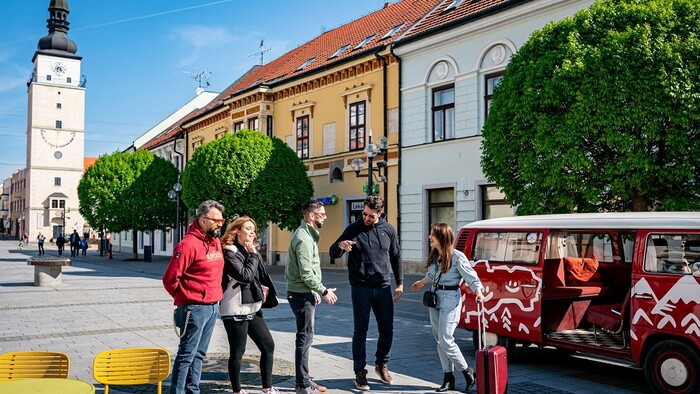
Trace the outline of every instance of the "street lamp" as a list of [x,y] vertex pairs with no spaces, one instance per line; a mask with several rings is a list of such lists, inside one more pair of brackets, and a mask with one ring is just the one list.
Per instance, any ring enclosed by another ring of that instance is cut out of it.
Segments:
[[[373,195],[378,193],[378,185],[374,184],[375,176],[376,171],[376,182],[386,182],[387,154],[387,149],[388,141],[386,136],[382,136],[378,145],[374,144],[372,141],[372,134],[370,130],[368,138],[368,143],[365,149],[365,154],[367,158],[368,166],[368,172],[365,174],[360,174],[362,162],[364,161],[360,158],[356,158],[351,161],[351,167],[355,172],[357,177],[365,177],[369,179],[365,186],[367,195]],[[381,160],[374,162],[374,158],[379,154],[383,154],[383,160]],[[382,174],[382,168],[384,168],[384,174]]]
[[180,182],[180,176],[178,173],[178,179],[176,183],[172,186],[172,190],[168,191],[168,196],[171,201],[175,201],[176,205],[176,224],[174,241],[174,245],[180,242],[180,193],[182,189],[182,186]]

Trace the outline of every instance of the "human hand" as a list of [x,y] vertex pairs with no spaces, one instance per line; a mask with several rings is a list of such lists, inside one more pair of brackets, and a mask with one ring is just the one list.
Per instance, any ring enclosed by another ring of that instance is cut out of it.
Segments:
[[352,247],[355,243],[355,241],[350,240],[347,240],[339,242],[339,247],[343,250],[347,252],[350,252],[352,249]]
[[475,299],[477,303],[483,303],[485,298],[480,288],[476,293],[476,297]]
[[424,277],[421,279],[413,283],[411,286],[412,291],[416,292],[420,290],[426,283],[427,282]]
[[255,246],[252,241],[246,241],[244,245],[245,248],[248,253],[256,253],[256,251]]
[[319,294],[314,292],[313,293],[315,300],[316,305],[317,305],[321,303],[321,298]]
[[403,284],[396,286],[393,297],[393,302],[396,303],[397,303],[403,294]]
[[337,297],[334,292],[336,291],[336,288],[327,288],[327,294],[321,297],[329,304],[332,305],[336,303],[337,301]]

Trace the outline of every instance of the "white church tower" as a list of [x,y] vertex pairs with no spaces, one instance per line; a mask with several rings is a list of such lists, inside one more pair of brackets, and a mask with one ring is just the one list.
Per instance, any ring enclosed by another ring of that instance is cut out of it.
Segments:
[[79,202],[77,194],[77,188],[84,171],[85,85],[81,72],[81,57],[76,55],[77,46],[67,35],[69,29],[67,0],[51,0],[49,5],[48,34],[40,39],[33,59],[34,69],[28,85],[27,166],[27,204],[25,212],[25,232],[29,233],[30,241],[34,242],[40,230],[48,239],[64,233],[68,236],[75,228],[82,238],[84,220],[78,211]]

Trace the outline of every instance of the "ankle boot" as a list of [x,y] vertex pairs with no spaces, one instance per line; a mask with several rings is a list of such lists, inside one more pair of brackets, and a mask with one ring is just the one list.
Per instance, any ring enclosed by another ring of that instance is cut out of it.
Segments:
[[462,371],[466,381],[466,384],[465,393],[468,393],[473,386],[475,384],[476,380],[474,376],[474,372],[471,368],[467,368],[467,369]]
[[438,392],[444,392],[448,390],[454,390],[455,388],[455,378],[452,372],[446,372],[448,373],[444,373],[444,377],[442,385],[434,391]]

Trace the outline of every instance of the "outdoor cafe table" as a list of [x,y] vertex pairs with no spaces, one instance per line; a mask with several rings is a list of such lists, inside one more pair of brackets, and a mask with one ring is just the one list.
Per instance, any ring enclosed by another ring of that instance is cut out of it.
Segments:
[[35,394],[95,394],[95,387],[90,383],[74,379],[56,378],[41,378],[37,379],[23,379],[6,381],[0,382],[0,393],[5,394],[26,394],[30,393]]

